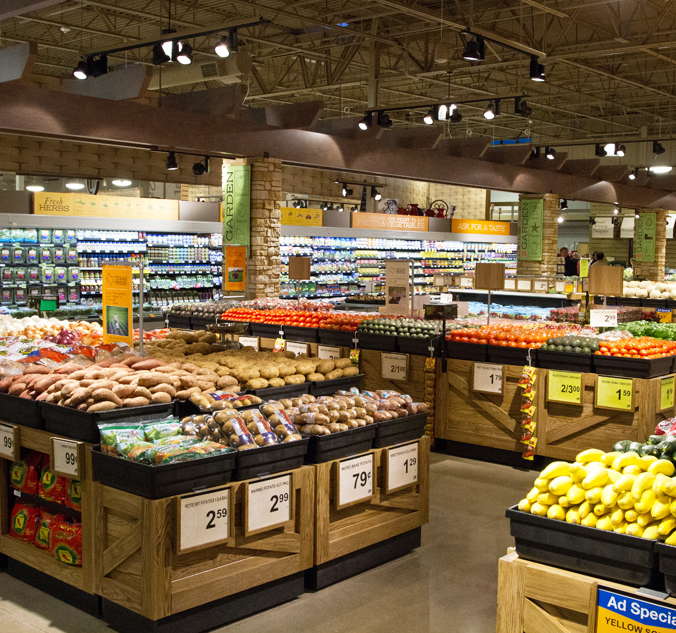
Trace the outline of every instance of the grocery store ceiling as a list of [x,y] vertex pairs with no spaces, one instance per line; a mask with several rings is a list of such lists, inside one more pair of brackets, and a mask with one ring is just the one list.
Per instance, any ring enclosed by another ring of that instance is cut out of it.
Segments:
[[[82,52],[95,51],[156,36],[166,27],[171,6],[172,27],[178,30],[214,27],[232,20],[267,18],[270,22],[239,30],[240,52],[251,54],[252,70],[242,77],[246,105],[253,107],[322,100],[324,119],[354,116],[374,105],[392,107],[447,99],[462,100],[526,93],[533,111],[531,120],[515,115],[512,102],[503,103],[502,114],[490,123],[483,118],[484,102],[462,107],[463,122],[448,125],[443,134],[454,139],[483,134],[496,139],[531,138],[538,144],[586,143],[615,140],[669,139],[676,119],[674,85],[676,73],[675,27],[676,5],[672,0],[419,0],[67,0],[6,0],[0,6],[0,47],[26,42],[37,43],[38,57],[34,74],[68,79]],[[486,41],[485,62],[473,63],[462,60],[468,29],[542,52],[547,78],[543,84],[529,80],[529,55]],[[139,63],[152,66],[150,47],[109,56],[109,67]],[[194,64],[214,61],[215,35],[193,39]],[[422,125],[423,109],[392,113],[395,127]],[[221,80],[208,80],[171,87],[168,92],[186,92],[223,87]],[[448,45],[448,63],[435,63],[435,51],[440,40]]]

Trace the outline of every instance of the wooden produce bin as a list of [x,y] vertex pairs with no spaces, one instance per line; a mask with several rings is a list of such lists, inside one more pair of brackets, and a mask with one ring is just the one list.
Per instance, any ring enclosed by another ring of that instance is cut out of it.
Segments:
[[[16,491],[10,486],[9,474],[10,460],[0,458],[0,553],[10,558],[8,570],[13,573],[13,560],[21,564],[15,567],[17,577],[27,582],[36,584],[41,588],[60,597],[68,596],[69,588],[75,589],[74,598],[82,609],[97,612],[98,599],[92,595],[88,597],[82,594],[93,594],[94,577],[93,564],[93,552],[94,542],[92,513],[93,509],[90,445],[78,441],[76,445],[79,477],[81,483],[82,567],[68,565],[57,560],[52,553],[10,536],[10,522],[9,499]],[[50,455],[52,437],[62,437],[46,431],[20,426],[18,430],[22,452],[32,450]],[[39,505],[40,501],[37,497],[26,495],[16,501]],[[20,566],[26,566],[38,571],[27,574]],[[55,504],[49,504],[53,509]]]
[[409,354],[408,367],[408,381],[389,380],[381,377],[381,351],[362,349],[360,353],[360,363],[361,371],[364,375],[363,385],[365,390],[373,391],[386,389],[398,391],[411,396],[415,402],[423,402],[425,398],[425,368],[426,356]]
[[660,388],[662,377],[650,379],[631,379],[633,387],[633,411],[622,411],[596,407],[595,403],[597,374],[588,373],[582,374],[583,393],[582,404],[567,404],[548,401],[546,391],[549,370],[539,369],[542,391],[541,406],[538,410],[538,437],[537,454],[553,458],[573,461],[578,453],[589,448],[597,448],[608,452],[617,441],[624,440],[643,442],[654,433],[655,426],[661,421],[673,415],[674,408],[660,412]]
[[[502,365],[505,378],[502,396],[476,392],[472,388],[474,361],[447,359],[447,373],[441,374],[436,383],[436,404],[435,437],[440,439],[513,451],[521,453],[524,446],[520,443],[521,433],[521,415],[522,389],[517,385],[524,366]],[[543,393],[542,370],[538,370],[538,376],[536,380],[536,407],[540,410]],[[538,422],[537,436],[541,437],[541,429]]]
[[[499,566],[496,633],[595,633],[596,627],[597,591],[599,587],[618,591],[643,600],[647,595],[640,595],[637,588],[521,559],[514,551],[499,559]],[[629,628],[616,624],[617,630],[648,631],[647,627]],[[676,600],[668,598],[663,603],[673,608],[676,604]]]
[[[230,490],[230,538],[219,543],[199,546],[179,554],[179,529],[177,515],[180,496],[151,500],[94,482],[96,527],[95,570],[94,584],[96,593],[103,597],[103,618],[117,628],[128,629],[130,624],[154,626],[158,620],[171,616],[183,617],[186,630],[205,630],[296,597],[303,592],[303,571],[312,566],[314,507],[314,469],[306,466],[275,475],[274,479],[290,474],[292,495],[291,520],[277,527],[246,536],[246,485],[264,481],[234,482],[207,492]],[[297,591],[290,590],[284,579],[292,579]],[[263,588],[274,582],[281,583],[276,589]],[[249,598],[237,596],[248,589]]]
[[[429,522],[429,467],[430,437],[423,437],[418,440],[386,448],[374,449],[358,456],[314,465],[316,477],[316,492],[314,562],[314,576],[309,585],[316,589],[349,577],[419,546],[419,528]],[[373,497],[339,508],[338,471],[340,463],[371,456],[373,459]],[[418,476],[417,483],[388,494],[386,490],[387,482],[388,450],[418,444]],[[365,553],[362,561],[355,557],[355,553],[361,550]]]

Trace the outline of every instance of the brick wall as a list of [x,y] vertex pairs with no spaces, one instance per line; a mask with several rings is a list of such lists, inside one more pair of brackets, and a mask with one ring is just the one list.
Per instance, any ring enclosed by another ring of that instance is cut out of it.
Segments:
[[544,200],[543,211],[543,217],[544,223],[543,230],[542,261],[524,261],[518,260],[517,265],[517,274],[522,275],[556,275],[557,271],[559,198],[556,194],[544,194],[543,196],[535,195],[524,195],[520,196],[520,200],[525,199],[537,199],[541,198]]
[[[397,199],[400,207],[413,203],[426,206],[437,199],[456,205],[455,218],[472,219],[485,219],[486,190],[410,180],[378,177],[356,174],[349,174],[316,169],[282,166],[282,200],[286,199],[287,195],[303,195],[318,201],[342,201],[341,181],[359,182],[364,181],[382,183],[388,185],[380,190],[384,197]],[[347,205],[360,204],[362,189],[359,185],[351,185],[355,194],[346,200]],[[370,197],[370,188],[367,192],[367,212],[375,212],[376,204]]]
[[133,180],[186,183],[204,186],[221,186],[221,159],[211,159],[211,172],[199,177],[193,176],[192,165],[203,160],[203,156],[177,155],[179,170],[167,171],[165,167],[166,153],[127,148],[120,148],[103,145],[37,139],[22,136],[0,135],[0,171],[15,172],[20,174],[88,178],[127,178]]

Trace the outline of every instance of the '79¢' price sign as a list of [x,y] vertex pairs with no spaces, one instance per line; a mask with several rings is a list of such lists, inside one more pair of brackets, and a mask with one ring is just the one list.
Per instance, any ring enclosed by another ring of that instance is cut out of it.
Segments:
[[177,550],[179,554],[190,551],[228,542],[232,533],[231,492],[230,487],[212,492],[200,493],[177,498]]

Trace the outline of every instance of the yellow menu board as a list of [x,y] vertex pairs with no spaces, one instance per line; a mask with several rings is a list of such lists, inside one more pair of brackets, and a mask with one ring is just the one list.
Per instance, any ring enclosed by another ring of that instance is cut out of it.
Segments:
[[92,195],[67,193],[59,194],[43,192],[35,192],[34,196],[33,213],[39,215],[53,215],[79,217],[131,218],[155,220],[179,220],[179,210],[178,201],[152,198],[130,198],[118,196]]

